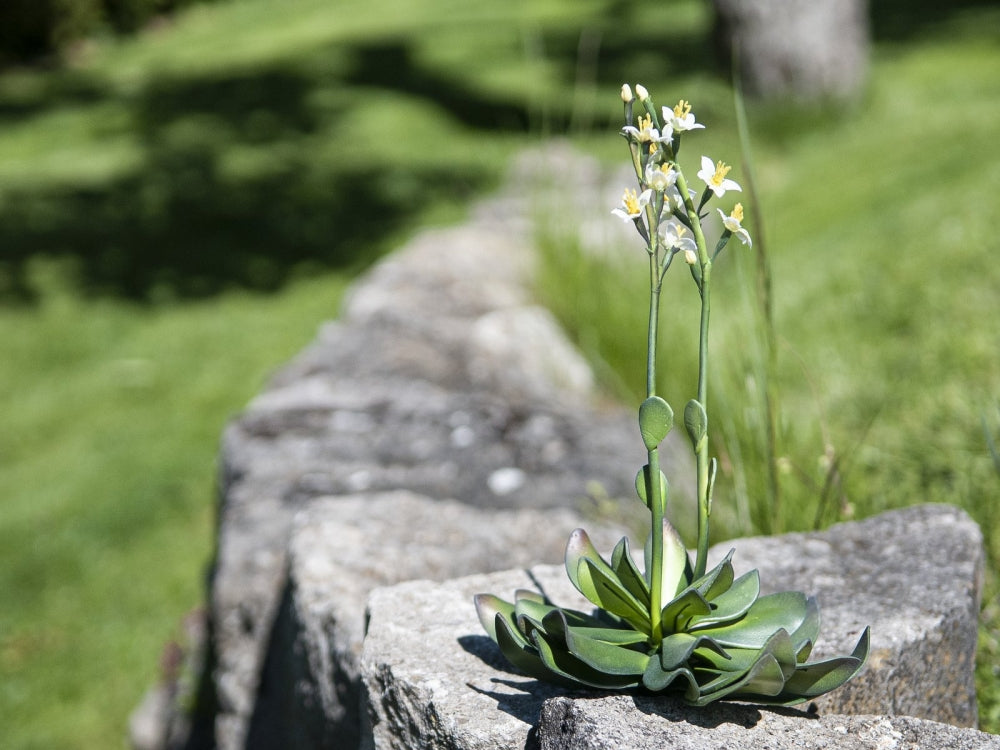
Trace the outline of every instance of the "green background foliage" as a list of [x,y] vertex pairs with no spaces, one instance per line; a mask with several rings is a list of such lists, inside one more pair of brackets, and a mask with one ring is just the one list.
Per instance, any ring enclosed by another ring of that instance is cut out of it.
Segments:
[[[710,61],[706,4],[551,0],[529,2],[301,0],[196,4],[130,38],[97,38],[51,69],[8,68],[0,77],[0,338],[5,350],[0,382],[0,746],[15,748],[121,746],[128,713],[158,674],[157,656],[187,610],[199,605],[212,541],[214,462],[222,426],[336,309],[346,282],[419,226],[459,219],[468,200],[495,185],[514,151],[561,133],[610,163],[623,164],[617,91],[624,79],[694,102],[709,154],[737,154],[730,92]],[[843,455],[842,479],[819,516],[822,524],[916,501],[952,501],[970,510],[988,533],[992,594],[998,562],[996,487],[979,418],[998,398],[996,234],[1000,152],[991,133],[998,116],[997,10],[989,3],[909,4],[874,2],[876,43],[871,88],[861,103],[848,108],[750,110],[774,282],[779,355],[773,378],[781,394],[784,502],[778,515],[762,500],[753,368],[761,366],[753,315],[753,256],[731,247],[717,277],[717,374],[709,396],[732,417],[717,436],[722,465],[715,508],[735,508],[716,530],[725,534],[812,527],[826,476],[821,465]],[[635,248],[620,247],[622,303],[607,304],[609,268],[582,254],[558,227],[546,226],[547,271],[539,289],[616,389],[633,394],[642,361],[643,323],[633,344],[619,333],[630,323]],[[997,667],[1000,614],[992,608],[983,626],[979,686],[984,727],[1000,731]],[[683,353],[668,366],[664,393],[677,405],[669,385],[685,366]]]

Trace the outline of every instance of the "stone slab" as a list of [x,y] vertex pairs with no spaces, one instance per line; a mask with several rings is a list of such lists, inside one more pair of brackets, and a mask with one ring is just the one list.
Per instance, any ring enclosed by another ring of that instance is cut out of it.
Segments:
[[537,732],[539,750],[647,750],[654,747],[678,750],[871,750],[1000,750],[1000,736],[914,717],[828,714],[824,715],[794,710],[776,710],[744,704],[728,703],[713,704],[695,714],[679,702],[646,696],[612,696],[590,699],[552,698],[544,703]]
[[[903,714],[965,726],[975,726],[976,710],[973,671],[982,569],[982,543],[979,528],[964,512],[949,506],[926,505],[886,513],[865,521],[838,525],[825,532],[740,540],[713,549],[716,560],[734,545],[736,573],[756,564],[767,587],[796,588],[819,596],[823,625],[814,657],[850,650],[865,625],[872,626],[872,655],[867,667],[852,683],[817,702],[822,714]],[[368,745],[383,750],[415,747],[471,750],[525,747],[537,724],[544,700],[566,692],[515,673],[481,629],[470,598],[483,591],[509,598],[517,588],[538,588],[562,606],[583,606],[561,566],[540,566],[441,582],[411,582],[373,591],[369,601],[369,627],[360,662],[372,726]]]
[[[320,498],[298,512],[290,538],[288,583],[273,629],[248,736],[248,747],[298,749],[355,748],[361,734],[359,659],[364,635],[367,598],[374,588],[416,578],[441,581],[476,571],[504,570],[542,560],[554,563],[563,557],[568,531],[584,523],[579,514],[566,508],[485,510],[452,501],[432,499],[406,491]],[[590,522],[596,544],[613,545],[626,532],[618,526]],[[400,610],[397,618],[407,620],[410,613]]]

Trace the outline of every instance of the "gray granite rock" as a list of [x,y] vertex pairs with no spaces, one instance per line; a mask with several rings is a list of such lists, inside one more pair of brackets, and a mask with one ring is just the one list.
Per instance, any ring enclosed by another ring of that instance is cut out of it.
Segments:
[[744,86],[748,93],[763,99],[813,101],[828,99],[853,99],[859,95],[867,75],[869,51],[869,0],[824,0],[820,2],[805,0],[713,0],[716,17],[715,37],[727,55],[737,55]]
[[[823,625],[815,657],[852,648],[865,624],[872,626],[872,653],[868,666],[851,684],[822,698],[817,705],[824,714],[904,714],[966,726],[975,725],[976,708],[972,674],[981,581],[982,551],[980,530],[966,514],[949,506],[930,505],[889,512],[865,521],[838,525],[825,532],[740,540],[713,548],[716,560],[734,545],[737,572],[757,565],[768,588],[796,588],[819,596]],[[542,566],[438,583],[412,582],[374,591],[369,602],[370,621],[360,664],[372,726],[369,744],[377,748],[523,748],[538,721],[543,700],[565,693],[514,672],[481,630],[470,597],[486,591],[509,599],[517,588],[540,588],[553,600],[565,606],[583,606],[561,567]],[[410,612],[405,621],[393,613]]]
[[734,565],[738,572],[757,567],[762,573],[762,591],[767,594],[779,588],[802,590],[816,595],[822,610],[824,636],[813,653],[815,659],[852,649],[858,630],[870,623],[873,628],[872,649],[867,672],[838,691],[816,701],[822,711],[916,716],[959,726],[977,726],[974,670],[984,559],[981,531],[964,511],[948,505],[925,505],[887,512],[859,523],[842,523],[821,534],[788,534],[775,543],[766,538],[747,538],[716,546],[716,554],[735,548]]
[[714,704],[695,713],[674,700],[645,696],[611,696],[585,699],[551,698],[544,703],[537,732],[538,747],[542,750],[645,750],[649,748],[669,748],[673,750],[876,750],[1000,750],[1000,737],[975,730],[907,716],[824,715],[792,710],[779,711],[745,704]]
[[[584,521],[569,509],[486,510],[402,491],[317,499],[296,516],[290,542],[289,583],[278,614],[258,692],[247,744],[257,747],[308,748],[356,748],[361,731],[358,663],[363,641],[367,598],[373,588],[416,578],[443,580],[476,571],[503,570],[541,560],[555,562],[562,558],[568,533]],[[597,544],[613,545],[626,531],[600,523],[591,529]],[[400,610],[398,619],[408,619],[408,613]]]

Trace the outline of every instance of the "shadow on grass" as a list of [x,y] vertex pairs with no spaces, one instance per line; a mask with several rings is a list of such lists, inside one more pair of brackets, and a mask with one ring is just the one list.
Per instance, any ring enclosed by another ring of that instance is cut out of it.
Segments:
[[920,35],[939,33],[942,25],[963,13],[969,11],[997,6],[996,0],[951,0],[945,3],[938,0],[869,0],[872,35],[876,41],[903,42]]
[[[350,137],[338,136],[337,121],[350,115],[351,95],[377,96],[379,90],[436,108],[464,131],[486,135],[525,133],[532,128],[531,96],[499,95],[478,89],[472,77],[422,66],[414,53],[417,39],[370,40],[349,48],[302,50],[295,63],[201,77],[152,79],[137,94],[116,93],[85,72],[68,70],[34,78],[34,85],[12,94],[12,86],[0,90],[0,121],[12,122],[63,107],[88,107],[110,101],[125,108],[141,153],[138,167],[97,186],[44,185],[0,194],[0,298],[30,300],[33,293],[27,266],[36,254],[66,259],[81,290],[142,300],[209,295],[233,286],[274,290],[302,269],[362,267],[384,251],[393,233],[434,202],[460,202],[489,185],[500,173],[499,163],[487,169],[451,158],[431,167],[393,163],[373,149],[370,160],[358,159]],[[576,85],[584,30],[596,41],[592,65],[594,85],[615,90],[621,81],[660,77],[664,68],[679,76],[713,66],[706,24],[700,32],[670,27],[668,13],[654,23],[642,23],[647,6],[611,0],[598,13],[543,29],[545,55],[565,91]],[[876,39],[902,39],[932,27],[959,11],[989,4],[986,0],[962,0],[948,4],[894,0],[872,0],[873,27]],[[550,123],[571,123],[568,98],[547,105]],[[330,151],[346,158],[316,159],[316,146],[340,137]],[[397,138],[407,123],[387,123],[386,138]],[[586,121],[603,126],[608,119],[604,109]],[[416,142],[413,148],[433,150],[441,144]]]
[[[12,122],[64,107],[85,108],[111,102],[124,109],[132,131],[119,134],[139,146],[138,166],[103,183],[85,186],[48,184],[0,193],[0,298],[30,300],[34,294],[28,272],[30,260],[38,255],[62,259],[81,291],[146,300],[208,296],[230,287],[275,290],[295,274],[323,268],[360,269],[386,250],[394,235],[428,207],[445,202],[460,203],[494,183],[503,166],[454,155],[399,164],[366,138],[357,147],[349,129],[358,122],[357,102],[385,96],[439,112],[474,144],[478,138],[530,133],[539,90],[503,94],[477,86],[474,74],[422,64],[418,50],[423,38],[390,37],[344,46],[300,50],[283,62],[211,75],[151,78],[135,93],[117,93],[84,71],[68,70],[37,78],[33,86],[14,95],[0,86],[0,121]],[[554,72],[553,90],[573,91],[583,62],[593,70],[590,84],[615,92],[622,81],[662,79],[664,69],[677,76],[713,69],[708,12],[701,21],[674,26],[670,9],[660,8],[654,22],[644,22],[653,6],[608,0],[601,10],[540,28],[546,62]],[[953,11],[921,0],[918,9],[900,0],[872,0],[876,36],[903,37]],[[574,120],[572,96],[545,97],[547,120],[556,130]],[[602,102],[581,121],[603,128],[618,109]],[[385,139],[408,138],[406,121],[384,123]],[[413,149],[432,154],[445,144],[414,139]],[[590,53],[582,51],[583,34],[596,41]],[[961,8],[984,4],[982,0],[959,0]],[[508,64],[524,51],[506,50]]]
[[[457,200],[484,186],[484,179],[466,167],[444,164],[438,169],[414,169],[406,181],[387,185],[389,166],[375,161],[369,170],[314,159],[316,129],[335,127],[339,112],[310,107],[310,98],[321,82],[291,70],[270,70],[211,78],[154,81],[127,102],[134,137],[142,149],[139,168],[95,187],[44,187],[5,192],[0,203],[0,295],[28,301],[34,293],[27,274],[28,261],[36,254],[69,259],[73,277],[83,291],[139,299],[206,296],[233,286],[262,290],[276,289],[296,271],[317,267],[342,268],[363,265],[382,249],[381,243],[418,211],[437,199]],[[238,165],[239,151],[252,156],[249,166]]]

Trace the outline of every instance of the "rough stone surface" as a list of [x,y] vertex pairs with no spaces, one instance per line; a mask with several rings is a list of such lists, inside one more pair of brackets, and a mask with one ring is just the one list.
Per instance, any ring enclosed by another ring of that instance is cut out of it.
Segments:
[[589,699],[552,698],[543,703],[537,734],[539,750],[646,750],[650,748],[669,748],[673,750],[756,750],[786,748],[806,750],[944,750],[1000,750],[1000,736],[907,716],[824,715],[792,710],[777,711],[745,704],[714,704],[695,713],[675,701],[645,696],[612,696]]
[[[568,507],[577,504],[598,483],[611,498],[633,495],[631,467],[640,467],[645,459],[632,410],[601,399],[588,366],[563,335],[550,313],[532,303],[529,194],[532,170],[519,165],[513,179],[517,186],[480,206],[464,226],[424,232],[374,268],[351,289],[340,320],[324,324],[315,342],[293,360],[227,429],[223,437],[217,548],[210,586],[210,674],[199,706],[214,715],[211,727],[195,724],[223,749],[245,747],[252,716],[259,736],[273,710],[258,701],[258,685],[269,645],[285,642],[275,617],[290,595],[286,585],[287,549],[295,514],[322,498],[407,490],[431,499],[451,499],[474,507],[495,509]],[[399,539],[353,534],[350,555],[372,557],[389,549]],[[665,463],[687,465],[689,453],[670,438],[665,446]],[[563,168],[588,163],[552,148],[544,159],[561,159]],[[535,158],[527,162],[544,172],[553,166]]]
[[[982,550],[980,529],[963,512],[948,506],[920,506],[886,513],[863,522],[837,525],[826,532],[740,540],[713,548],[716,560],[734,545],[736,573],[758,565],[766,587],[798,589],[818,595],[824,624],[814,657],[851,650],[865,624],[872,625],[872,655],[866,670],[847,686],[817,701],[822,714],[903,714],[965,726],[975,725],[976,707],[972,677],[981,580]],[[564,692],[515,673],[481,629],[470,601],[474,593],[487,592],[508,597],[518,588],[541,588],[551,599],[565,606],[584,606],[559,565],[467,577],[438,584],[411,582],[374,591],[369,601],[370,621],[360,664],[372,727],[369,744],[377,748],[523,748],[531,736],[544,700]],[[408,611],[405,621],[395,614]]]
[[[289,546],[289,582],[275,624],[257,698],[257,708],[250,726],[248,744],[255,747],[311,748],[349,748],[357,746],[361,729],[358,663],[363,642],[367,596],[376,587],[416,578],[440,580],[462,576],[471,571],[488,571],[561,560],[569,532],[584,521],[570,509],[483,510],[451,501],[436,500],[404,491],[393,492],[317,499],[296,516]],[[596,543],[612,546],[626,531],[604,524],[590,527]],[[399,611],[400,620],[409,617],[405,611]]]
[[749,93],[766,98],[792,98],[811,100],[827,97],[848,98],[857,95],[867,74],[869,39],[868,0],[713,0],[716,12],[716,33],[724,51],[737,50],[744,85]]
[[834,693],[816,700],[821,710],[856,714],[869,713],[916,716],[959,726],[977,726],[974,668],[984,560],[981,531],[962,510],[946,505],[924,505],[882,514],[862,522],[839,524],[823,534],[788,534],[775,543],[773,539],[747,538],[717,546],[716,554],[735,548],[734,565],[738,571],[758,568],[762,573],[762,591],[767,594],[780,588],[806,591],[817,597],[823,618],[823,638],[814,651],[815,659],[852,649],[857,632],[869,622],[873,627],[872,650],[866,673]]

